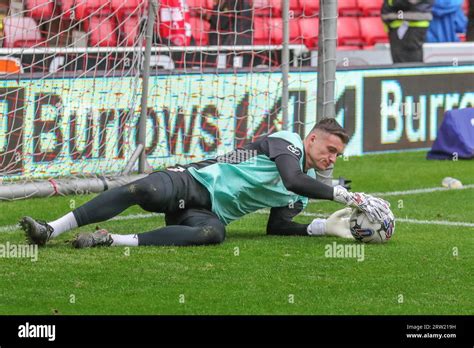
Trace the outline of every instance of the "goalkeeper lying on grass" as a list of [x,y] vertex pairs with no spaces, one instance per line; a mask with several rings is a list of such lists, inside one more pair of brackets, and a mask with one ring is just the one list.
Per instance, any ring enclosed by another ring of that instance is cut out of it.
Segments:
[[346,208],[335,213],[327,219],[314,219],[310,225],[296,223],[291,220],[304,209],[309,198],[331,200],[365,211],[370,219],[382,222],[387,219],[394,219],[387,201],[361,193],[350,193],[342,186],[331,187],[316,180],[315,170],[325,170],[335,163],[337,156],[341,154],[348,141],[348,135],[334,119],[324,119],[317,124],[303,141],[298,134],[285,131],[277,132],[217,158],[181,166],[172,167],[153,173],[142,179],[103,193],[78,208],[55,221],[47,223],[24,217],[19,221],[30,242],[43,246],[48,240],[74,228],[107,220],[119,214],[133,205],[138,205],[147,211],[165,213],[166,226],[149,232],[125,235],[113,234],[103,229],[92,233],[84,233],[77,236],[73,243],[76,248],[107,246],[171,245],[180,246],[217,244],[224,241],[226,232],[225,226],[234,220],[262,208],[271,208],[266,234],[275,235],[305,235],[316,236],[327,235],[351,238],[349,227],[349,217],[351,210]]

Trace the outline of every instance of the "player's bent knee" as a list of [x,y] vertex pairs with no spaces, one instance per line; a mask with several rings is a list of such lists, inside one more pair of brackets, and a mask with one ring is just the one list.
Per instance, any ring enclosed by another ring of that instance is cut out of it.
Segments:
[[213,226],[207,225],[209,226],[203,226],[201,229],[200,233],[200,237],[202,244],[218,244],[222,243],[225,239],[225,228],[220,228]]
[[156,188],[152,187],[149,183],[143,182],[139,182],[135,183],[128,184],[129,193],[133,196],[136,203],[140,205],[143,209],[148,210],[149,206],[153,200],[156,193]]

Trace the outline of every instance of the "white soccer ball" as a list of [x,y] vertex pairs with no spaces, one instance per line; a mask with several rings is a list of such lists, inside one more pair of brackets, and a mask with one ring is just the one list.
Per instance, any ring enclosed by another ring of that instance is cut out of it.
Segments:
[[389,241],[393,234],[395,229],[395,220],[386,221],[383,223],[376,222],[374,223],[370,222],[368,218],[365,213],[357,209],[353,209],[350,219],[350,229],[351,233],[356,240],[366,243],[385,243]]

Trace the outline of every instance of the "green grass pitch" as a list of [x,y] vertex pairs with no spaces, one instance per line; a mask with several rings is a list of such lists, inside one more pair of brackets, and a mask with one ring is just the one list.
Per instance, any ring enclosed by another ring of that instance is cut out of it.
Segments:
[[[462,190],[453,190],[384,196],[391,202],[395,217],[421,222],[398,221],[392,241],[383,245],[364,245],[364,261],[353,258],[331,258],[325,256],[326,246],[334,242],[344,244],[353,242],[336,238],[322,237],[278,237],[265,235],[267,213],[255,213],[229,225],[226,240],[222,245],[201,247],[161,247],[73,249],[68,242],[77,231],[64,234],[44,248],[39,249],[38,260],[34,262],[27,258],[0,258],[0,314],[258,314],[305,314],[310,315],[333,314],[474,314],[474,187]],[[474,184],[474,161],[426,161],[424,151],[338,159],[336,174],[353,179],[353,191],[372,192],[387,192],[438,187],[445,176],[457,177],[465,184]],[[7,229],[25,215],[51,221],[89,199],[91,195],[26,200],[13,202],[0,202],[0,244],[25,242],[19,229]],[[162,216],[147,216],[105,222],[100,225],[118,234],[147,231],[163,225]],[[310,214],[327,214],[341,207],[333,202],[318,201],[311,204],[297,221],[308,222],[313,218]],[[147,214],[138,208],[131,208],[121,216]],[[464,222],[464,226],[434,223],[437,221]],[[91,231],[96,226],[88,226],[79,231]]]

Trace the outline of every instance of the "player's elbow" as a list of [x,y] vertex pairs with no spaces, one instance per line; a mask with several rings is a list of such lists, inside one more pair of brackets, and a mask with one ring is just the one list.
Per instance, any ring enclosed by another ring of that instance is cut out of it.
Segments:
[[286,189],[291,192],[298,194],[300,194],[301,188],[299,182],[296,180],[293,179],[285,181],[283,183]]
[[291,178],[282,178],[282,181],[285,188],[289,191],[294,192],[295,189],[297,189],[297,185],[298,187],[296,180],[295,180]]

